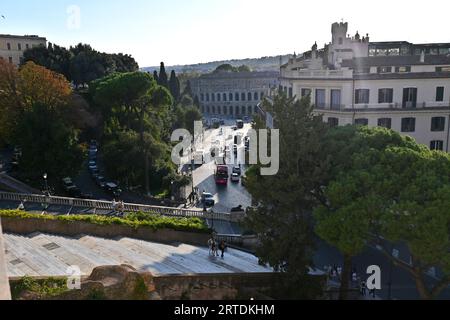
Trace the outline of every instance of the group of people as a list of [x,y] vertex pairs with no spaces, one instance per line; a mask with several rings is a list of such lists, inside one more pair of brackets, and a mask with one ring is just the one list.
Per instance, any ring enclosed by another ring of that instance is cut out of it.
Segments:
[[189,204],[196,204],[198,203],[200,199],[199,188],[197,187],[195,187],[193,192],[191,192],[188,198]]
[[226,247],[227,249],[226,243],[224,240],[220,241],[219,245],[218,246],[216,241],[213,237],[208,240],[209,254],[210,255],[211,255],[214,257],[218,257],[219,255],[219,249],[221,252],[221,257],[223,260]]
[[[357,272],[355,268],[353,268],[351,274],[351,278],[352,286],[357,289],[359,285],[359,289],[360,293],[363,297],[366,297],[368,292],[375,300],[376,296],[376,291],[375,289],[371,290],[368,290],[367,287],[366,281],[362,280],[361,277],[359,277]],[[342,267],[335,265],[333,266],[326,266],[325,268],[329,275],[330,279],[340,282],[342,278],[342,271],[343,271]]]
[[119,213],[119,215],[123,216],[124,214],[125,206],[124,201],[117,201],[114,199],[113,198],[112,204],[113,210],[114,208],[114,213]]

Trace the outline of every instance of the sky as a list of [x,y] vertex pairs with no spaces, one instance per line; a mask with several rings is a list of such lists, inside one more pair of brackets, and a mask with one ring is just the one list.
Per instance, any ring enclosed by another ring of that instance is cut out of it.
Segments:
[[323,0],[317,1],[287,0],[61,0],[3,0],[0,4],[0,15],[4,15],[6,19],[0,18],[0,34],[33,35],[45,36],[49,42],[68,47],[81,42],[89,44],[97,50],[112,53],[127,53],[132,55],[142,67],[159,65],[162,60],[167,65],[190,64],[238,58],[252,58],[308,51],[316,40],[320,48],[331,40],[331,23],[343,21],[349,22],[349,34],[354,35],[358,30],[361,35],[369,34],[372,41],[390,41],[403,40],[417,43],[436,42],[450,42],[450,1],[446,0],[370,0]]

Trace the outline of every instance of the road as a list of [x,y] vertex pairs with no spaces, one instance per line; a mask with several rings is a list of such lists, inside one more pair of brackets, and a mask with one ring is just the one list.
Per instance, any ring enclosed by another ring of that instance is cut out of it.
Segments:
[[[203,142],[197,143],[196,150],[203,150],[205,154],[205,164],[196,168],[193,173],[194,186],[199,188],[200,192],[204,191],[213,194],[216,202],[213,210],[217,212],[230,212],[232,208],[242,205],[244,209],[251,205],[251,196],[240,182],[236,183],[229,182],[227,186],[216,186],[214,178],[214,173],[216,166],[214,159],[210,155],[210,150],[213,145],[218,146],[222,149],[226,146],[230,146],[230,150],[233,150],[234,138],[235,135],[241,135],[245,137],[251,128],[251,124],[245,124],[243,129],[235,131],[231,128],[235,125],[232,120],[227,120],[226,125],[218,129],[206,130],[204,136]],[[238,146],[238,156],[235,158],[232,151],[226,162],[229,167],[229,172],[231,177],[232,168],[236,164],[240,163],[243,177],[247,168],[245,164],[245,147],[243,137],[241,142]]]

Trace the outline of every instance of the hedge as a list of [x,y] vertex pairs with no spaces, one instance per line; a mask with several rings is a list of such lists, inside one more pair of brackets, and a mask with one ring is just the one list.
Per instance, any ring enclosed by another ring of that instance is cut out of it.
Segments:
[[15,210],[0,210],[0,217],[23,219],[36,219],[51,220],[69,222],[82,222],[100,225],[120,225],[135,228],[151,228],[155,230],[164,229],[171,229],[177,231],[187,231],[205,233],[209,233],[210,231],[204,220],[196,217],[170,217],[147,213],[140,212],[138,213],[130,213],[123,217],[113,217],[94,215],[55,215],[34,213]]

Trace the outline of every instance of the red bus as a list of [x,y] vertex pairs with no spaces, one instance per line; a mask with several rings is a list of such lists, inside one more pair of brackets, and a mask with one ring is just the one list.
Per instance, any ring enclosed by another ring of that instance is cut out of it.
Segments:
[[229,175],[228,166],[222,165],[218,165],[216,169],[214,177],[215,177],[215,181],[217,185],[227,185],[228,183]]

